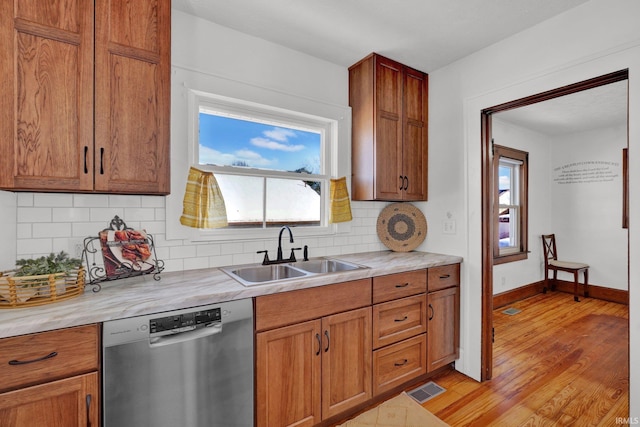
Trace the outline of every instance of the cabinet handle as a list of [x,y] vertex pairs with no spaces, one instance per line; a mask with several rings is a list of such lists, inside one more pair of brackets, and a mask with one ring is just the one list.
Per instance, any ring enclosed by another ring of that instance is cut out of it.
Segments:
[[320,334],[316,333],[316,339],[318,343],[318,349],[316,353],[316,356],[320,355],[320,354],[322,347],[321,337]]
[[327,345],[324,351],[327,352],[329,351],[330,343],[330,339],[328,330],[325,330],[324,334],[327,339]]
[[408,188],[408,178],[406,175],[404,178],[404,190],[407,190]]
[[104,173],[103,161],[104,157],[104,147],[101,147],[100,150],[100,174],[103,175]]
[[409,284],[409,282],[406,282],[402,284],[396,284],[395,287],[398,288],[403,288],[408,286]]
[[397,367],[406,365],[408,363],[408,359],[402,359],[404,360],[400,363],[395,363],[393,364]]
[[404,177],[401,175],[399,176],[400,180],[400,185],[399,190],[403,190],[404,182]]
[[445,279],[450,278],[450,274],[447,274],[439,276],[440,279]]
[[86,415],[87,427],[91,427],[91,424],[90,409],[92,397],[91,394],[87,394],[86,397]]
[[84,146],[84,174],[88,174],[87,156],[88,154],[88,146]]
[[394,319],[395,322],[402,322],[408,319],[409,318],[405,315],[402,319]]
[[432,320],[434,316],[434,310],[432,305],[430,304],[429,303],[430,315],[429,320]]
[[54,352],[49,353],[49,354],[39,358],[25,361],[13,360],[9,360],[8,364],[13,366],[17,365],[21,365],[28,364],[41,361],[52,358],[58,355],[58,353],[54,351]]

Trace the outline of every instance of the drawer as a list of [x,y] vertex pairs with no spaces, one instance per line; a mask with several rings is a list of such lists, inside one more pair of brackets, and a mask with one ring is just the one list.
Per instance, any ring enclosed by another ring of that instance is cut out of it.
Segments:
[[450,265],[434,267],[428,269],[428,292],[431,292],[459,285],[460,283],[460,264],[452,264]]
[[401,385],[426,373],[426,352],[427,346],[426,333],[377,350],[373,352],[374,377],[374,396]]
[[427,286],[427,277],[426,270],[420,270],[375,277],[373,279],[373,302],[374,304],[426,292]]
[[394,343],[419,334],[425,333],[427,329],[427,298],[425,293],[413,296],[379,304],[374,305],[373,310],[373,347],[377,348]]
[[97,370],[99,361],[99,340],[98,325],[90,325],[1,339],[0,344],[0,392],[71,376]]
[[256,331],[264,330],[297,323],[337,313],[371,305],[371,279],[361,279],[342,283],[280,293],[257,297],[255,304],[255,313]]

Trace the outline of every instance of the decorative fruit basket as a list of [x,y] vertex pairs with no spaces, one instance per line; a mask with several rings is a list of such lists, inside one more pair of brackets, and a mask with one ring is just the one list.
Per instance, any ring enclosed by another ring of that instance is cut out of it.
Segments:
[[83,293],[85,284],[85,271],[80,260],[70,258],[62,251],[58,256],[54,254],[36,259],[18,260],[16,269],[0,273],[0,308],[20,308],[47,304],[72,298]]

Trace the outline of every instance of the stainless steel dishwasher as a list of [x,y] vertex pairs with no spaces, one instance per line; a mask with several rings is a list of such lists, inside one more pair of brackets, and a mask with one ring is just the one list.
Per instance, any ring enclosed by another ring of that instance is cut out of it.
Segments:
[[182,310],[105,322],[103,329],[103,427],[147,426],[186,427],[245,427],[254,425],[254,391],[253,308],[251,298]]

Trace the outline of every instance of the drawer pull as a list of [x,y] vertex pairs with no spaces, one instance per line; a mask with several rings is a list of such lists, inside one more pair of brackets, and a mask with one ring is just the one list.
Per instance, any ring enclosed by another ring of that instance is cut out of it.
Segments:
[[402,322],[408,319],[408,318],[409,317],[405,316],[401,319],[394,319],[395,322]]
[[51,353],[42,357],[36,359],[24,361],[15,360],[11,360],[7,363],[12,366],[19,365],[23,365],[41,361],[52,358],[58,355],[58,353],[56,352],[51,352]]
[[410,284],[407,282],[403,284],[396,284],[395,287],[398,288],[403,288],[408,286]]
[[450,274],[447,274],[439,276],[440,279],[447,279],[451,277]]
[[395,363],[393,364],[397,367],[406,365],[408,363],[408,359],[402,359],[404,360],[400,363]]
[[434,310],[432,305],[430,304],[429,303],[430,315],[429,320],[432,320],[434,316]]
[[316,339],[318,343],[318,349],[316,353],[316,356],[320,355],[320,354],[322,347],[321,338],[320,334],[316,333]]

